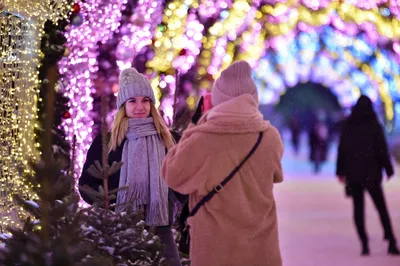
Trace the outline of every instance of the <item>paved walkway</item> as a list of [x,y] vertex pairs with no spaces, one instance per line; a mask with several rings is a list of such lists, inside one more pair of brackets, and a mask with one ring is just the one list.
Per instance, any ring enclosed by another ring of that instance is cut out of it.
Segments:
[[[321,175],[313,175],[311,166],[307,162],[307,150],[305,146],[297,159],[291,152],[290,145],[286,145],[285,157],[283,163],[285,178],[283,183],[276,185],[275,192],[277,201],[281,249],[285,266],[400,266],[400,257],[387,256],[387,243],[383,241],[383,231],[377,214],[369,197],[367,197],[367,227],[369,234],[371,255],[367,257],[360,257],[361,248],[353,225],[351,201],[344,197],[344,187],[336,181],[334,174],[335,146],[330,154],[330,159],[323,169]],[[384,184],[386,195],[395,232],[400,243],[400,167],[397,167],[397,172],[394,179]]]

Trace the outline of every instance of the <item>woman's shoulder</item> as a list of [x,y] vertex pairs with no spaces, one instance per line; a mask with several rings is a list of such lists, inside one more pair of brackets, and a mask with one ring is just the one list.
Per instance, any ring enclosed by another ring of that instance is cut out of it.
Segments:
[[[94,139],[90,147],[90,149],[92,152],[92,154],[100,155],[100,157],[103,153],[102,154],[103,145],[102,138],[102,134],[98,134]],[[120,160],[120,159],[125,141],[127,140],[125,138],[123,141],[116,149],[109,152],[109,156],[110,160]],[[108,142],[110,138],[111,133],[107,133],[107,150],[108,148]]]
[[[102,134],[98,134],[93,140],[91,146],[89,146],[93,149],[97,149],[95,148],[101,149],[103,143],[102,142]],[[111,134],[109,131],[106,136],[107,140],[107,146],[110,139]],[[124,139],[121,144],[117,147],[117,150],[122,148],[124,143],[127,140],[125,139]]]
[[[102,143],[102,135],[101,133],[97,135],[96,136],[93,140],[92,143],[92,145],[97,145]],[[110,132],[108,132],[106,136],[107,137],[107,141],[110,137]]]
[[101,142],[102,138],[102,134],[98,134],[98,136],[97,134],[95,138],[94,138],[92,143],[96,143]]
[[101,134],[97,135],[96,135],[92,142],[90,146],[90,149],[95,149],[96,147],[100,147],[102,142],[102,138]]

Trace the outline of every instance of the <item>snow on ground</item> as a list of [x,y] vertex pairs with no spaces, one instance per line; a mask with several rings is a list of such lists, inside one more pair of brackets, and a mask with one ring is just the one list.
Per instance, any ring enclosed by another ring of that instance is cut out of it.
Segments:
[[[285,150],[283,165],[285,179],[283,183],[276,185],[275,191],[278,213],[280,243],[284,264],[286,266],[400,266],[400,257],[387,256],[387,242],[383,242],[383,232],[378,215],[368,195],[366,203],[367,229],[369,233],[371,255],[367,257],[360,257],[361,249],[353,223],[352,214],[351,200],[344,196],[344,188],[335,178],[335,167],[336,145],[331,148],[328,162],[324,165],[321,173],[316,175],[312,172],[312,168],[307,159],[308,152],[307,141],[303,135],[301,152],[298,157],[294,156],[286,135],[284,136]],[[384,185],[385,193],[391,216],[395,234],[400,240],[400,167],[396,166],[397,172],[395,177]]]

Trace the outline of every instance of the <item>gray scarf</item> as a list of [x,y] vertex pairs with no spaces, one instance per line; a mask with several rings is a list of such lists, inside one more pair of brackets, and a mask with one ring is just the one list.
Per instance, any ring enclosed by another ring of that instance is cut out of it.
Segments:
[[123,164],[120,173],[119,187],[125,186],[129,186],[129,189],[119,191],[117,197],[117,204],[123,204],[117,207],[116,211],[125,211],[125,203],[132,201],[134,210],[145,210],[145,220],[148,226],[165,226],[169,224],[168,213],[168,187],[160,175],[162,162],[165,156],[165,146],[162,141],[156,130],[153,119],[151,118],[137,118],[128,120],[128,127],[126,135],[127,140],[125,142],[122,153],[122,160]]

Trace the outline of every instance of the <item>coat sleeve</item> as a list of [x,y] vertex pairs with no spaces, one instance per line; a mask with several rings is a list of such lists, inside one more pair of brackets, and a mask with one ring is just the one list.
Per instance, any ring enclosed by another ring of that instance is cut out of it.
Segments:
[[394,172],[387,144],[384,132],[382,127],[379,124],[379,129],[376,137],[377,145],[377,150],[376,150],[381,166],[385,169],[387,176],[391,176],[395,173]]
[[346,153],[345,151],[346,131],[347,130],[343,129],[340,135],[338,148],[336,166],[336,175],[339,176],[346,176],[346,159],[345,157]]
[[204,148],[199,147],[205,143],[206,143],[202,134],[194,133],[195,134],[185,132],[182,137],[178,145],[169,150],[163,163],[162,170],[162,176],[169,187],[178,192],[186,195],[194,193],[204,180],[200,180],[203,171],[206,170],[209,165],[208,159],[204,151]]
[[[102,149],[101,137],[100,135],[95,138],[88,151],[87,155],[86,160],[83,167],[82,173],[79,179],[79,186],[82,186],[87,185],[93,189],[98,191],[99,186],[102,185],[102,180],[99,179],[94,177],[87,172],[87,169],[97,160],[101,163]],[[89,204],[93,204],[93,203],[92,199],[79,188],[79,191],[83,200]]]
[[274,144],[273,150],[276,150],[277,154],[277,160],[278,164],[277,169],[274,174],[273,181],[275,183],[280,183],[282,182],[284,178],[283,174],[282,165],[281,163],[284,151],[284,146],[282,140],[278,131],[275,127],[274,129],[275,133],[274,131],[273,142],[275,145]]

